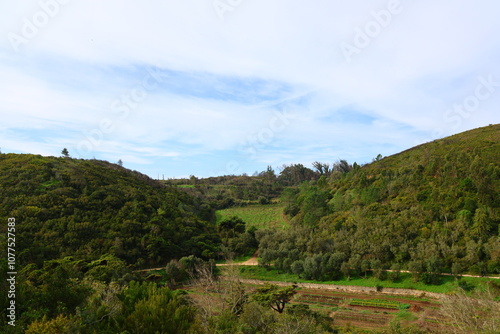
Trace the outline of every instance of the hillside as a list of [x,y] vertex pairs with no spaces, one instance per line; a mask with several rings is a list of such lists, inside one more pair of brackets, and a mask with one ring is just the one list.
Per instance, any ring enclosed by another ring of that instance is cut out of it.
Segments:
[[[335,318],[335,325],[356,320],[355,324],[377,322],[409,325],[402,317],[423,316],[427,309],[400,310],[394,302],[379,299],[336,302],[332,313],[332,301],[342,299],[300,291],[286,312],[274,314],[268,303],[258,303],[271,291],[281,294],[278,286],[247,289],[240,283],[214,279],[215,261],[206,261],[228,253],[237,256],[253,254],[258,245],[260,267],[242,268],[243,273],[292,281],[317,280],[356,285],[370,285],[377,290],[387,287],[413,288],[446,285],[445,291],[470,291],[487,284],[498,297],[499,285],[486,277],[473,281],[458,278],[462,273],[500,274],[500,125],[494,125],[428,143],[362,166],[341,160],[332,165],[314,162],[312,170],[300,164],[284,166],[277,176],[271,168],[255,176],[227,176],[209,179],[170,180],[161,184],[141,174],[104,161],[0,153],[0,219],[7,223],[9,217],[15,217],[15,250],[0,261],[0,272],[15,270],[14,279],[2,280],[0,304],[4,319],[14,316],[17,326],[9,326],[6,333],[154,333],[161,327],[163,331],[199,333],[232,332],[263,319],[270,324],[307,323],[312,332],[334,332],[330,316]],[[196,275],[200,278],[188,293],[170,289]],[[494,323],[497,313],[475,308],[470,314]],[[144,275],[134,269],[143,267],[164,267],[158,274]],[[1,224],[0,248],[7,250],[7,224]],[[280,211],[283,206],[288,228],[264,223],[282,218]],[[448,321],[446,317],[435,318],[436,304],[432,308],[431,321]],[[230,275],[238,275],[233,266],[225,266]],[[375,303],[383,308],[367,315]],[[387,304],[398,311],[397,315],[386,310]],[[443,272],[452,273],[454,277],[438,275]],[[214,212],[220,213],[217,226]],[[14,299],[15,312],[9,309]]]
[[[167,263],[170,259],[192,254],[207,258],[213,256],[219,242],[212,220],[213,210],[184,192],[164,186],[144,175],[104,161],[48,157],[32,155],[0,154],[0,219],[6,222],[8,217],[15,217],[17,224],[17,237],[18,259],[22,264],[35,263],[41,265],[43,261],[70,256],[86,260],[92,260],[108,253],[136,266],[148,266]],[[6,224],[1,224],[0,233],[6,232]]]
[[394,268],[407,269],[420,273],[414,278],[426,280],[430,283],[440,280],[433,274],[441,272],[491,274],[500,274],[500,241],[499,236],[500,210],[500,125],[492,125],[431,142],[379,160],[362,167],[356,166],[349,172],[335,172],[314,182],[304,183],[298,191],[288,191],[284,197],[287,206],[285,210],[291,217],[294,228],[276,233],[258,234],[263,262],[274,263],[283,271],[300,273],[307,277],[318,279],[332,279],[344,271],[347,275],[360,273],[370,269]]

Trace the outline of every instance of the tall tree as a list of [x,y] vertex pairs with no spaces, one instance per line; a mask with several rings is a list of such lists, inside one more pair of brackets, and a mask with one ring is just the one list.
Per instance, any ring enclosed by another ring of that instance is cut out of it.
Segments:
[[63,148],[63,150],[61,152],[62,156],[68,158],[70,156],[68,151],[67,148]]
[[331,168],[330,164],[326,163],[318,162],[320,161],[316,161],[312,163],[313,166],[320,175],[322,175],[329,176],[331,173]]
[[263,306],[267,306],[271,308],[279,313],[282,313],[286,305],[296,293],[297,285],[294,285],[282,288],[278,288],[278,286],[268,284],[264,286],[257,288],[255,293],[252,297],[252,299]]

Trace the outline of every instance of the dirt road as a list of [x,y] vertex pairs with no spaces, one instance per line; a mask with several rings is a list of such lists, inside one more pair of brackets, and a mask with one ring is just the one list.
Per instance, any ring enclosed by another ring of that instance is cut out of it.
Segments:
[[251,266],[257,266],[258,264],[258,259],[256,255],[254,255],[249,259],[243,262],[233,263],[235,262],[231,263],[216,264],[216,266],[230,266],[234,265]]

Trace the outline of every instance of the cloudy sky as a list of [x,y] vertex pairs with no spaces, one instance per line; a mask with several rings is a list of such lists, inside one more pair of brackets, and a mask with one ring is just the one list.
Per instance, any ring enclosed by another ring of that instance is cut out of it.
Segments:
[[120,158],[127,167],[158,178],[249,173],[292,163],[301,163],[310,167],[313,161],[334,162],[340,159],[361,163],[370,162],[377,154],[391,155],[421,143],[492,123],[500,123],[500,2],[493,0],[348,1],[342,0],[154,0],[147,1],[116,0],[0,1],[0,146],[3,153],[32,153],[57,157],[65,146],[72,157],[117,162]]

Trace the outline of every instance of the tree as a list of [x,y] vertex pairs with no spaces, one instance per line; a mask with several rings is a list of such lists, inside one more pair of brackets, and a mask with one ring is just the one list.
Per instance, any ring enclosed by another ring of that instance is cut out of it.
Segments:
[[240,234],[245,232],[245,227],[246,223],[240,218],[236,216],[233,216],[220,222],[219,226],[219,230],[223,236],[227,239],[230,237],[233,238],[237,235],[235,234]]
[[366,259],[365,259],[361,261],[360,268],[363,273],[364,271],[364,275],[365,279],[367,277],[367,273],[370,269],[370,261]]
[[424,265],[422,262],[422,261],[415,260],[408,263],[408,270],[411,272],[412,276],[414,282],[418,282],[420,280],[421,276],[424,271]]
[[256,302],[263,306],[267,306],[271,308],[279,313],[282,313],[286,305],[297,292],[297,285],[288,286],[283,288],[279,288],[275,285],[266,284],[265,286],[257,288],[255,293],[252,295],[252,299]]
[[63,150],[61,152],[62,156],[66,158],[70,157],[69,153],[67,149],[68,148],[63,148]]
[[348,262],[342,262],[340,270],[342,270],[341,271],[347,279],[349,282],[351,274],[351,270],[349,265]]
[[491,220],[489,214],[488,210],[485,208],[478,208],[474,215],[473,221],[473,225],[471,231],[473,236],[478,240],[486,241],[492,228]]
[[78,325],[74,320],[64,315],[60,314],[55,318],[49,320],[45,315],[41,320],[37,320],[30,324],[27,329],[25,333],[28,334],[45,334],[64,333],[79,332],[81,329]]
[[120,167],[123,167],[123,162],[120,158],[117,163]]
[[296,260],[298,261],[294,261],[291,265],[291,271],[295,274],[299,276],[300,279],[300,275],[304,272],[304,262],[301,260]]
[[172,260],[166,265],[165,270],[165,274],[166,278],[170,283],[173,286],[178,282],[183,280],[187,278],[188,274],[181,264],[178,261]]
[[313,166],[316,170],[319,175],[324,175],[328,177],[331,173],[331,168],[330,164],[326,163],[318,162],[320,161],[316,161],[312,163]]
[[250,303],[247,303],[244,307],[243,313],[240,315],[241,323],[246,327],[253,331],[249,333],[267,333],[271,332],[271,327],[276,321],[276,313],[270,309],[259,304],[254,302]]
[[422,281],[426,284],[439,284],[441,279],[441,278],[440,274],[442,270],[442,261],[438,258],[434,256],[433,256],[425,261],[426,272],[422,273],[421,277],[421,281]]
[[305,167],[301,164],[295,164],[288,166],[285,165],[283,166],[279,176],[279,181],[286,185],[298,185],[307,180],[315,179],[315,172],[309,168]]
[[264,174],[261,176],[263,176],[270,182],[274,181],[276,179],[276,175],[274,169],[273,170],[272,166],[268,165],[266,171],[260,174]]
[[379,259],[375,259],[371,261],[371,266],[373,270],[373,276],[379,279],[380,280],[385,280],[387,274],[383,267],[382,261],[379,260]]
[[[224,282],[223,289],[223,298],[224,302],[230,312],[235,315],[240,315],[243,311],[243,309],[248,300],[248,296],[242,283],[238,280],[229,280]],[[235,270],[240,270],[237,268],[231,268]]]
[[389,279],[393,282],[395,282],[399,280],[400,278],[401,265],[398,263],[394,263],[391,267],[391,271],[389,274]]
[[359,254],[355,254],[350,257],[347,263],[347,264],[350,269],[352,274],[355,275],[359,275],[359,271],[361,266],[361,258]]
[[317,279],[315,280],[321,279],[321,275],[322,267],[321,269],[322,256],[319,254],[315,254],[313,255],[308,257],[304,260],[303,265],[303,270],[304,278],[307,279]]
[[132,291],[125,290],[124,295],[124,299],[128,301],[135,301],[132,307],[132,311],[126,318],[124,324],[125,329],[135,333],[184,333],[188,331],[194,319],[197,310],[190,304],[188,300],[183,294],[182,290],[173,291],[167,288],[158,288],[155,284],[149,283],[143,283],[137,287],[142,292],[146,292],[144,298],[136,298]]
[[346,160],[340,160],[333,165],[333,170],[339,172],[343,174],[347,173],[353,169],[353,166],[349,164]]
[[500,309],[496,300],[497,296],[489,289],[473,293],[469,295],[464,291],[458,291],[452,295],[444,295],[442,299],[442,305],[441,310],[442,314],[451,319],[452,328],[454,333],[498,333],[498,328],[500,328]]
[[451,271],[453,275],[454,275],[456,280],[458,280],[462,272],[462,267],[459,262],[455,262],[452,264]]

